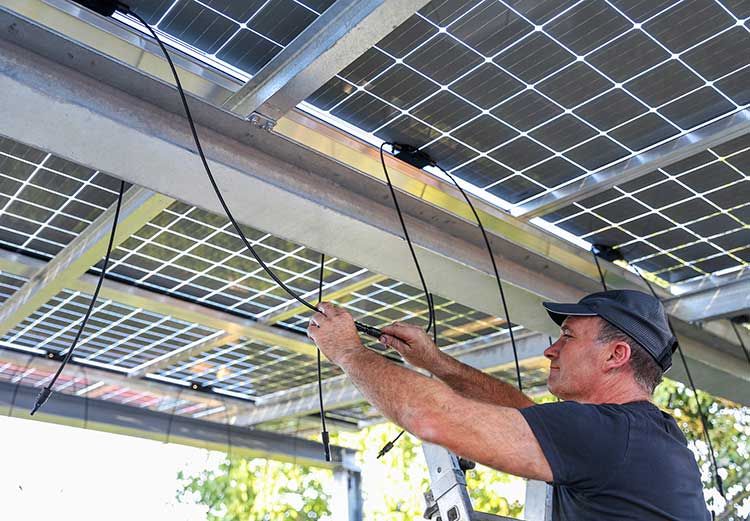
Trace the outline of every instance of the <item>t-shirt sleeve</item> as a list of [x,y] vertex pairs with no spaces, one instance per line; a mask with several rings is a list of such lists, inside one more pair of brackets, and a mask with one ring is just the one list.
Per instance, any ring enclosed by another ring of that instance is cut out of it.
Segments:
[[624,459],[627,448],[629,435],[629,421],[626,414],[610,406],[602,405],[581,404],[576,402],[559,402],[532,406],[520,410],[535,436],[551,468],[555,484],[593,489],[599,487]]

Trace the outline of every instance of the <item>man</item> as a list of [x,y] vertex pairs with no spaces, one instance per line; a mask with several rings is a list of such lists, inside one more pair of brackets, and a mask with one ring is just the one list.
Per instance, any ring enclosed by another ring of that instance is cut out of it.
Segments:
[[537,405],[513,386],[463,364],[438,350],[421,328],[399,323],[383,328],[382,342],[399,352],[408,363],[433,373],[432,380],[363,348],[349,313],[326,302],[312,318],[307,333],[331,361],[340,366],[364,395],[385,416],[421,439],[442,446],[461,456],[516,476],[547,481],[554,485],[553,518],[557,520],[592,521],[615,520],[710,520],[704,501],[698,468],[675,421],[648,401],[670,362],[675,342],[660,301],[642,292],[619,290],[591,294],[575,304],[543,304],[553,320],[561,326],[561,337],[543,353],[550,361],[549,390],[565,402]]

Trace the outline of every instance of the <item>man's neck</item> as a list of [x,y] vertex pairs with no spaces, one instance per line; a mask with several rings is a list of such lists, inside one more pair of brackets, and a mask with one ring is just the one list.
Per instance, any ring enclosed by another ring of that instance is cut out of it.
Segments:
[[575,400],[583,403],[602,404],[606,403],[613,404],[621,404],[639,401],[650,401],[651,396],[638,385],[633,382],[624,382],[621,380],[614,380],[598,386],[580,400]]

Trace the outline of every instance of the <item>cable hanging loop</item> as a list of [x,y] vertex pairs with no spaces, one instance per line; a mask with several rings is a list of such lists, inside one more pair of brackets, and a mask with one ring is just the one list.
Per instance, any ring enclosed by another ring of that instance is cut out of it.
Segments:
[[[159,46],[170,68],[185,112],[196,149],[208,178],[223,210],[244,245],[264,271],[271,277],[273,281],[291,297],[310,310],[316,312],[322,312],[319,308],[303,298],[286,285],[265,262],[253,247],[245,235],[226,202],[213,175],[202,147],[184,90],[173,62],[164,44],[152,27],[138,14],[128,9],[126,13],[138,20],[148,31]],[[355,321],[355,326],[359,332],[377,338],[381,336],[380,329]]]

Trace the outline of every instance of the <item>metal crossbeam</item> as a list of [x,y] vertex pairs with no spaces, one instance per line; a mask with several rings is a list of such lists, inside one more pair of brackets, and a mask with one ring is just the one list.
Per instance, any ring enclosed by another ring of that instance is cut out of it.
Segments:
[[[0,310],[0,338],[6,334],[41,307],[63,289],[68,288],[81,276],[104,257],[115,213],[115,205],[113,204],[49,262],[42,267],[17,291],[5,302]],[[170,205],[175,200],[141,187],[132,187],[124,194],[113,249],[116,247]]]
[[166,353],[161,356],[135,367],[127,373],[129,377],[133,378],[142,377],[149,373],[155,374],[162,370],[168,368],[212,350],[212,349],[239,341],[241,337],[237,334],[223,333],[218,336],[206,339],[194,344],[189,344],[180,349]]
[[513,211],[514,215],[529,219],[541,216],[604,191],[616,185],[630,181],[655,170],[669,165],[708,149],[746,134],[750,131],[750,110],[747,109],[727,116],[706,126],[632,157],[622,162],[600,171],[522,205]]
[[[173,396],[177,390],[175,386],[153,380],[129,378],[114,372],[98,369],[94,367],[85,367],[85,378],[91,381],[102,382],[106,386],[113,386],[141,393],[162,396]],[[233,398],[197,392],[187,387],[180,390],[181,396],[194,402],[203,403],[209,409],[222,406],[226,406],[228,414],[234,415],[244,410],[249,406],[249,402]],[[1,349],[0,354],[0,364],[11,363],[17,366],[34,368],[50,373],[58,369],[60,362],[35,355],[30,355],[9,349]],[[78,367],[69,367],[71,373],[81,374],[82,369]]]
[[[86,413],[87,428],[105,432],[133,436],[162,442],[167,440],[167,431],[169,442],[206,449],[224,451],[231,449],[232,456],[269,458],[326,468],[338,468],[345,466],[356,472],[357,468],[352,468],[355,451],[337,446],[331,446],[332,462],[325,462],[323,446],[315,442],[286,435],[250,429],[139,408],[101,400],[87,400],[82,397],[58,393],[45,407],[34,416],[33,420],[80,427]],[[39,389],[0,381],[0,407],[9,409],[13,402],[13,416],[29,419],[27,412],[35,401]]]
[[666,301],[665,306],[668,312],[677,316],[688,322],[712,320],[719,318],[740,315],[750,311],[750,275],[745,277],[724,282],[677,296]]
[[278,120],[321,87],[338,71],[343,69],[426,4],[429,0],[338,0],[279,53],[237,92],[224,102],[224,107],[246,118],[256,112],[274,121]]

